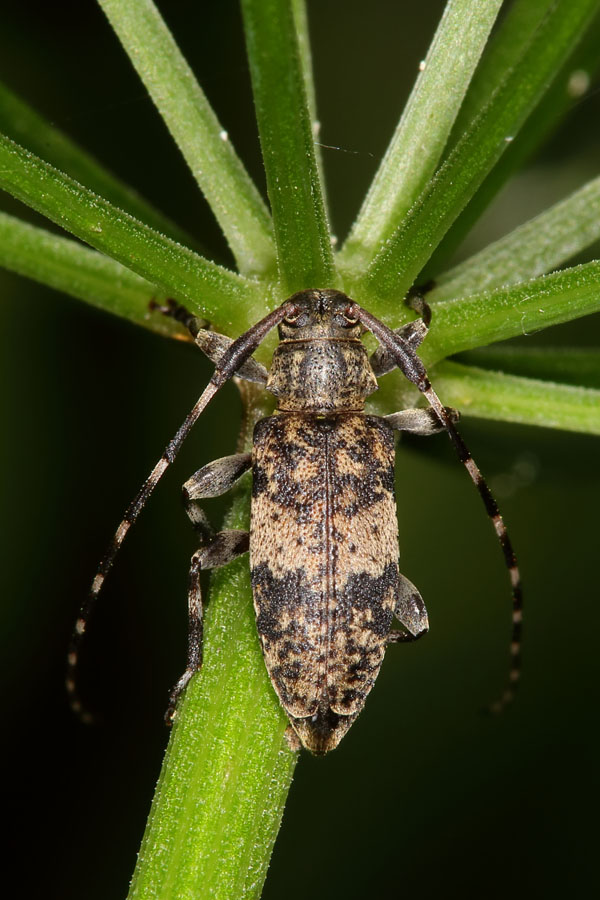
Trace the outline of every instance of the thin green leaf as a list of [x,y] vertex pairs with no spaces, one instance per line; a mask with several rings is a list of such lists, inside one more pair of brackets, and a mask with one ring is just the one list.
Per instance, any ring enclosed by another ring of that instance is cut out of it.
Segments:
[[274,250],[270,217],[261,197],[236,154],[229,140],[152,0],[98,0],[190,168],[225,234],[241,272],[248,274],[265,274],[274,267]]
[[188,302],[194,311],[208,318],[225,331],[239,333],[257,318],[257,310],[264,310],[264,291],[258,284],[221,267],[162,235],[125,213],[3,136],[0,136],[0,187],[7,191],[64,228],[148,280],[173,298]]
[[[482,368],[453,361],[444,361],[429,369],[432,384],[444,404],[458,409],[462,415],[596,434],[600,434],[600,390],[592,386],[558,382],[555,374],[550,375],[551,380],[547,380]],[[382,380],[379,392],[369,399],[369,412],[382,415],[422,403],[422,398],[411,384],[397,372]],[[476,360],[475,354],[468,353],[464,358]],[[481,350],[479,358],[486,359]]]
[[504,289],[436,303],[430,332],[419,353],[428,365],[458,352],[517,336],[527,335],[539,330],[589,314],[600,310],[600,262],[591,262]]
[[0,131],[15,141],[43,158],[48,162],[132,215],[159,231],[187,246],[195,246],[196,242],[174,223],[141,197],[138,193],[122,182],[103,167],[98,161],[45,119],[4,85],[0,82]]
[[436,390],[444,404],[457,407],[465,415],[593,434],[600,434],[600,390],[531,379],[467,366],[448,361],[436,366],[435,375]]
[[441,156],[452,126],[501,4],[501,0],[474,5],[471,0],[449,0],[410,97],[392,139],[346,243],[340,254],[340,263],[354,269],[363,268],[372,260],[383,244],[398,226],[433,174]]
[[376,257],[363,277],[357,280],[355,290],[368,299],[374,310],[383,310],[390,299],[398,299],[405,294],[444,235],[486,176],[545,92],[553,76],[571,52],[598,7],[597,0],[564,0],[557,3],[537,30],[524,55],[454,149],[408,214],[405,220]]
[[162,316],[151,316],[148,311],[149,300],[164,300],[167,295],[159,293],[153,285],[112,259],[69,238],[58,236],[4,213],[0,213],[0,265],[11,270],[105,310],[165,335],[176,335],[180,330],[173,321]]
[[600,348],[532,347],[498,345],[464,353],[459,356],[458,361],[467,365],[487,369],[501,370],[510,374],[592,388],[600,388]]
[[600,17],[596,16],[588,32],[566,61],[554,79],[546,94],[514,140],[485,179],[477,192],[458,217],[436,250],[422,274],[423,282],[435,276],[459,246],[497,194],[513,174],[521,169],[528,160],[535,155],[551,133],[559,126],[569,111],[580,102],[585,91],[589,90],[594,75],[600,67],[600,55],[598,49],[600,38]]
[[448,151],[453,146],[477,115],[487,104],[494,93],[504,81],[508,72],[512,69],[527,50],[527,46],[549,10],[557,1],[555,0],[516,0],[509,8],[492,35],[474,75],[456,119],[449,142]]
[[600,176],[565,199],[436,279],[436,286],[428,295],[428,300],[434,301],[472,294],[524,281],[551,271],[590,245],[600,237]]
[[[178,707],[176,720],[128,899],[159,897],[163,900],[179,900],[184,897],[218,897],[224,900],[248,900],[259,897],[297,758],[284,739],[287,719],[269,681],[258,641],[246,558],[219,569],[212,578],[212,589],[205,622],[203,668],[190,683]],[[229,528],[248,527],[249,481],[238,492],[225,526]]]
[[273,214],[280,277],[286,294],[308,287],[337,287],[328,228],[315,156],[313,138],[291,0],[243,0],[242,7],[257,118],[266,173],[268,192]]
[[326,186],[325,182],[321,146],[318,140],[320,132],[320,123],[318,117],[316,95],[313,74],[312,56],[310,42],[309,24],[305,0],[292,0],[292,7],[294,16],[300,61],[305,88],[313,138],[314,149],[326,216],[329,220]]

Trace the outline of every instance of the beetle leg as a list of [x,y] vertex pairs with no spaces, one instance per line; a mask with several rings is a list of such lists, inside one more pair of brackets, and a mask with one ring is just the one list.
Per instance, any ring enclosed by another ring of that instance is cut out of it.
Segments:
[[388,636],[388,643],[415,641],[426,634],[429,629],[429,621],[424,602],[417,588],[403,575],[399,573],[399,586],[397,603],[394,611],[394,615],[407,631],[392,631]]
[[189,577],[188,602],[188,645],[186,669],[174,687],[170,695],[169,703],[165,716],[166,724],[171,724],[174,716],[177,702],[195,672],[202,668],[203,605],[200,577],[202,571],[222,566],[249,550],[249,533],[245,531],[229,531],[219,532],[192,556]]
[[[204,354],[217,365],[225,352],[233,343],[233,339],[222,334],[204,329],[199,329],[194,336],[194,341]],[[266,384],[268,376],[266,368],[260,363],[250,356],[236,372],[236,376],[248,381],[260,384]]]
[[[188,329],[196,344],[208,358],[217,365],[224,353],[233,342],[232,338],[213,331],[207,330],[208,321],[195,316],[182,305],[173,300],[168,300],[165,305],[159,305],[153,300],[150,304],[150,308],[159,312],[180,322]],[[266,368],[250,356],[236,373],[237,376],[246,380],[261,384],[266,384],[268,374]]]
[[[404,342],[414,350],[418,348],[428,333],[428,328],[423,318],[408,323],[395,331],[394,334],[398,335]],[[386,347],[380,344],[371,356],[369,360],[372,370],[377,378],[387,374],[397,367],[397,362],[394,356],[390,353]]]
[[296,732],[291,724],[289,724],[286,729],[284,735],[288,748],[293,752],[298,752],[302,749],[302,744]]
[[206,328],[209,325],[209,321],[203,318],[195,316],[184,306],[173,299],[169,298],[162,304],[155,300],[151,300],[148,305],[151,312],[159,312],[166,317],[170,317],[184,325],[188,330],[194,339],[198,330]]
[[212,497],[220,496],[230,490],[243,474],[250,469],[252,461],[251,453],[243,453],[221,458],[210,463],[198,470],[184,485],[182,490],[184,505],[188,516],[197,532],[205,539],[212,537],[213,533],[206,516],[198,501]]
[[387,644],[398,643],[412,643],[425,635],[428,631],[424,631],[416,635],[411,634],[410,632],[394,629],[389,632],[387,639]]
[[171,693],[169,704],[165,717],[168,724],[172,721],[177,701],[193,674],[202,666],[202,635],[203,607],[200,577],[201,571],[221,567],[249,550],[249,532],[229,530],[215,534],[199,501],[226,493],[251,466],[251,453],[241,453],[215,460],[198,470],[184,485],[182,491],[186,512],[200,538],[201,547],[193,555],[190,568],[188,596],[188,611],[189,617],[187,666]]
[[[420,318],[410,322],[399,328],[393,332],[415,352],[427,335],[431,318],[431,309],[424,299],[423,293],[416,291],[409,294],[405,302],[412,309],[417,312]],[[397,358],[381,343],[370,357],[370,364],[376,377],[378,378],[390,372],[398,366]]]
[[220,356],[211,379],[177,431],[166,447],[162,455],[126,509],[123,517],[100,563],[76,622],[68,649],[66,687],[70,705],[74,712],[82,718],[87,718],[87,714],[83,707],[77,691],[77,670],[81,645],[89,618],[101,592],[107,576],[125,539],[162,477],[174,461],[189,433],[208,404],[228,380],[243,370],[245,364],[269,332],[281,322],[289,311],[295,308],[292,301],[288,300],[261,319],[228,346]]
[[[433,408],[415,408],[413,409],[406,409],[383,417],[394,429],[422,436],[429,436],[446,430],[445,424],[441,422]],[[454,423],[459,422],[460,414],[456,409],[449,407],[444,407],[448,418]]]

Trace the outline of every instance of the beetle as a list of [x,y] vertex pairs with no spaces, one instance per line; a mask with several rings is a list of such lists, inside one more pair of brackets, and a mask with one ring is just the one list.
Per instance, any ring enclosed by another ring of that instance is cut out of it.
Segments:
[[[276,413],[256,423],[252,453],[240,453],[211,462],[193,475],[183,487],[185,508],[200,538],[190,566],[188,659],[186,668],[171,694],[166,720],[172,720],[179,697],[202,662],[202,611],[201,572],[227,563],[248,550],[257,627],[269,676],[289,720],[289,743],[320,756],[335,748],[358,716],[378,674],[388,644],[416,640],[429,630],[426,608],[418,589],[398,569],[398,534],[394,485],[395,431],[429,435],[445,429],[480,494],[500,540],[512,587],[512,657],[509,684],[495,709],[511,700],[519,675],[522,598],[520,574],[508,534],[494,498],[455,426],[459,413],[442,405],[416,352],[427,333],[432,313],[421,296],[414,294],[408,301],[421,317],[394,332],[338,289],[309,289],[294,294],[236,340],[205,330],[203,323],[174,302],[158,309],[185,324],[199,347],[217,364],[210,382],[126,512],[95,577],[77,623],[69,654],[67,685],[73,709],[82,712],[74,675],[87,618],[126,534],[208,402],[232,375],[259,383],[278,398]],[[213,533],[200,501],[226,492],[251,468],[253,481],[250,532],[229,530]],[[365,400],[377,387],[377,378],[397,367],[426,397],[430,408],[406,409],[383,417],[365,414]],[[269,331],[278,325],[280,339],[268,371],[251,356]],[[380,344],[370,358],[360,337],[368,329]],[[394,617],[402,628],[391,628]]]

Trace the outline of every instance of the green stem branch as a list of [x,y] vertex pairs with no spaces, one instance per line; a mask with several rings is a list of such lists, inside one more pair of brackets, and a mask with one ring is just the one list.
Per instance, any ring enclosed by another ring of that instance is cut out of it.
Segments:
[[229,243],[241,271],[246,274],[265,274],[274,267],[274,250],[270,217],[263,201],[243,166],[203,92],[152,0],[98,0],[183,155],[214,213]]
[[93,193],[5,137],[0,135],[0,187],[75,235],[143,277],[172,297],[189,303],[193,310],[215,322],[217,326],[239,333],[258,317],[256,311],[264,308],[264,290],[255,282],[238,275],[204,258],[150,228]]
[[337,287],[329,232],[316,158],[305,80],[306,64],[302,64],[296,32],[294,12],[290,0],[243,0],[242,4],[249,61],[262,151],[275,230],[279,271],[284,296],[307,287]]

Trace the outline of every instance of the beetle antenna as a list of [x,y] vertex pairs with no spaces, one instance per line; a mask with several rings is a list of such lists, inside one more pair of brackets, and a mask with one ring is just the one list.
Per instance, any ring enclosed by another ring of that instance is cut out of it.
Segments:
[[233,376],[256,349],[270,330],[281,322],[290,306],[287,301],[253,326],[230,345],[220,359],[208,384],[134,498],[129,505],[101,561],[75,624],[68,651],[67,662],[66,690],[71,708],[84,722],[92,722],[92,717],[84,708],[77,689],[77,671],[81,645],[88,621],[109,572],[128,532],[138,517],[167,468],[173,463],[183,443],[209,402],[229,378]]
[[[512,594],[512,628],[510,649],[511,657],[508,682],[501,696],[488,707],[491,712],[498,713],[512,700],[520,678],[521,666],[522,614],[523,605],[521,577],[514,551],[497,503],[464,441],[432,386],[423,363],[409,343],[398,333],[391,330],[383,323],[357,304],[352,304],[352,312],[375,336],[393,358],[401,371],[425,396],[447,433],[460,459],[477,489],[499,540],[510,579]],[[427,325],[431,314],[426,302],[421,301],[423,317]]]

